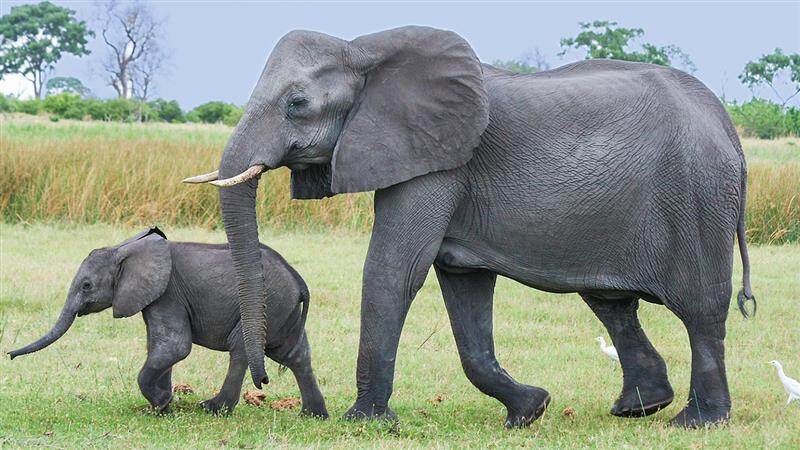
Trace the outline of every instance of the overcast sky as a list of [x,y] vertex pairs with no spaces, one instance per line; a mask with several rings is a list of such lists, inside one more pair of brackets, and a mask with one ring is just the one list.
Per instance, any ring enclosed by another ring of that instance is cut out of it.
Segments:
[[[579,21],[606,19],[618,21],[621,26],[644,28],[646,41],[658,45],[675,44],[690,55],[698,69],[696,75],[718,94],[741,100],[748,100],[753,94],[736,79],[746,63],[780,46],[785,52],[800,52],[800,2],[557,2],[424,2],[318,2],[314,3],[153,1],[155,13],[167,18],[165,45],[171,52],[171,72],[158,81],[156,96],[178,100],[185,109],[210,100],[222,100],[239,104],[245,103],[270,51],[281,36],[293,29],[311,29],[347,39],[389,28],[410,24],[425,25],[453,30],[467,39],[481,59],[488,62],[516,58],[538,46],[551,66],[555,67],[584,57],[579,52],[572,52],[563,57],[558,56],[560,38],[577,34]],[[73,76],[82,80],[98,97],[110,97],[115,94],[105,83],[97,61],[106,50],[99,39],[90,42],[91,55],[79,59],[67,55],[50,76]],[[57,1],[53,2],[74,9],[80,18],[89,21],[95,5],[89,1]],[[0,12],[7,13],[9,8],[26,2],[3,0]]]

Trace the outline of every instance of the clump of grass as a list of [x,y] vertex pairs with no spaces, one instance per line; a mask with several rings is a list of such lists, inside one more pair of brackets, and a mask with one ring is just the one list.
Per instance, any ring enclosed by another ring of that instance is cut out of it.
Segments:
[[[103,223],[137,226],[152,224],[217,228],[221,226],[217,189],[210,186],[189,186],[179,183],[184,177],[209,171],[217,167],[223,147],[232,129],[224,126],[101,123],[62,121],[57,123],[3,118],[0,151],[0,217],[8,223],[42,222]],[[800,238],[800,140],[791,137],[773,141],[743,139],[749,167],[747,222],[749,240],[754,243],[772,243],[797,242]],[[289,172],[283,169],[270,172],[264,179],[258,201],[258,216],[263,226],[279,229],[313,230],[327,228],[368,232],[372,222],[372,194],[341,195],[320,201],[293,201],[289,193]]]
[[775,244],[800,241],[800,163],[790,163],[779,165],[760,162],[748,166],[748,184],[746,218],[748,240],[758,243]]

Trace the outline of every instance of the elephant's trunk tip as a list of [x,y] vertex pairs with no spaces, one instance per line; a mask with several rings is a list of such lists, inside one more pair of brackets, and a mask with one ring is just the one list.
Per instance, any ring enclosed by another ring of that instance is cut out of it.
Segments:
[[258,371],[261,373],[255,372],[257,371],[252,371],[251,375],[252,375],[255,387],[258,389],[262,389],[262,385],[268,385],[270,381],[265,371]]

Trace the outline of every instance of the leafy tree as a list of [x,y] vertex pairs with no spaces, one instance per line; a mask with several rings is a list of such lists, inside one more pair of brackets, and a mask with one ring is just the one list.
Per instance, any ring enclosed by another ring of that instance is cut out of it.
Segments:
[[[769,87],[781,103],[781,107],[785,106],[788,102],[800,92],[800,54],[796,53],[792,54],[784,54],[780,48],[776,48],[772,54],[762,55],[758,60],[747,63],[742,73],[738,78],[746,85],[752,89],[756,87],[765,85]],[[781,95],[775,86],[776,77],[783,71],[788,71],[790,75],[790,79],[793,85],[794,92],[785,97]]]
[[72,77],[55,77],[48,80],[46,84],[46,95],[49,96],[62,93],[71,93],[76,94],[82,97],[85,97],[91,94],[91,91],[83,85],[79,79]]
[[8,14],[0,18],[0,77],[14,73],[21,74],[32,83],[36,98],[41,98],[45,75],[65,53],[81,56],[91,53],[86,47],[88,37],[95,36],[93,32],[87,29],[85,22],[76,20],[74,16],[75,12],[67,8],[56,6],[46,1],[38,4],[30,4],[13,7]]
[[679,61],[683,69],[691,73],[696,72],[696,67],[687,54],[678,47],[673,45],[659,47],[649,43],[642,43],[640,51],[630,50],[631,42],[643,36],[645,31],[640,28],[630,28],[618,27],[617,22],[609,21],[596,21],[592,22],[579,22],[581,32],[575,37],[561,39],[562,52],[558,54],[563,57],[569,49],[586,49],[586,59],[614,59],[628,61],[642,62],[666,66],[673,65],[673,60]]

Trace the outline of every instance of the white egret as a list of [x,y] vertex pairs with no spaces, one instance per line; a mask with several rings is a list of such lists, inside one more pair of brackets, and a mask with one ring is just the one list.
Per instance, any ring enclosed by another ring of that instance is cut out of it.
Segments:
[[780,362],[776,360],[774,360],[769,363],[777,368],[779,378],[787,394],[788,394],[787,405],[794,400],[800,400],[800,382],[787,376],[784,372],[783,368]]
[[610,359],[613,361],[619,362],[619,357],[617,352],[614,346],[610,346],[606,344],[605,340],[602,336],[596,337],[596,340],[600,346],[601,351]]

